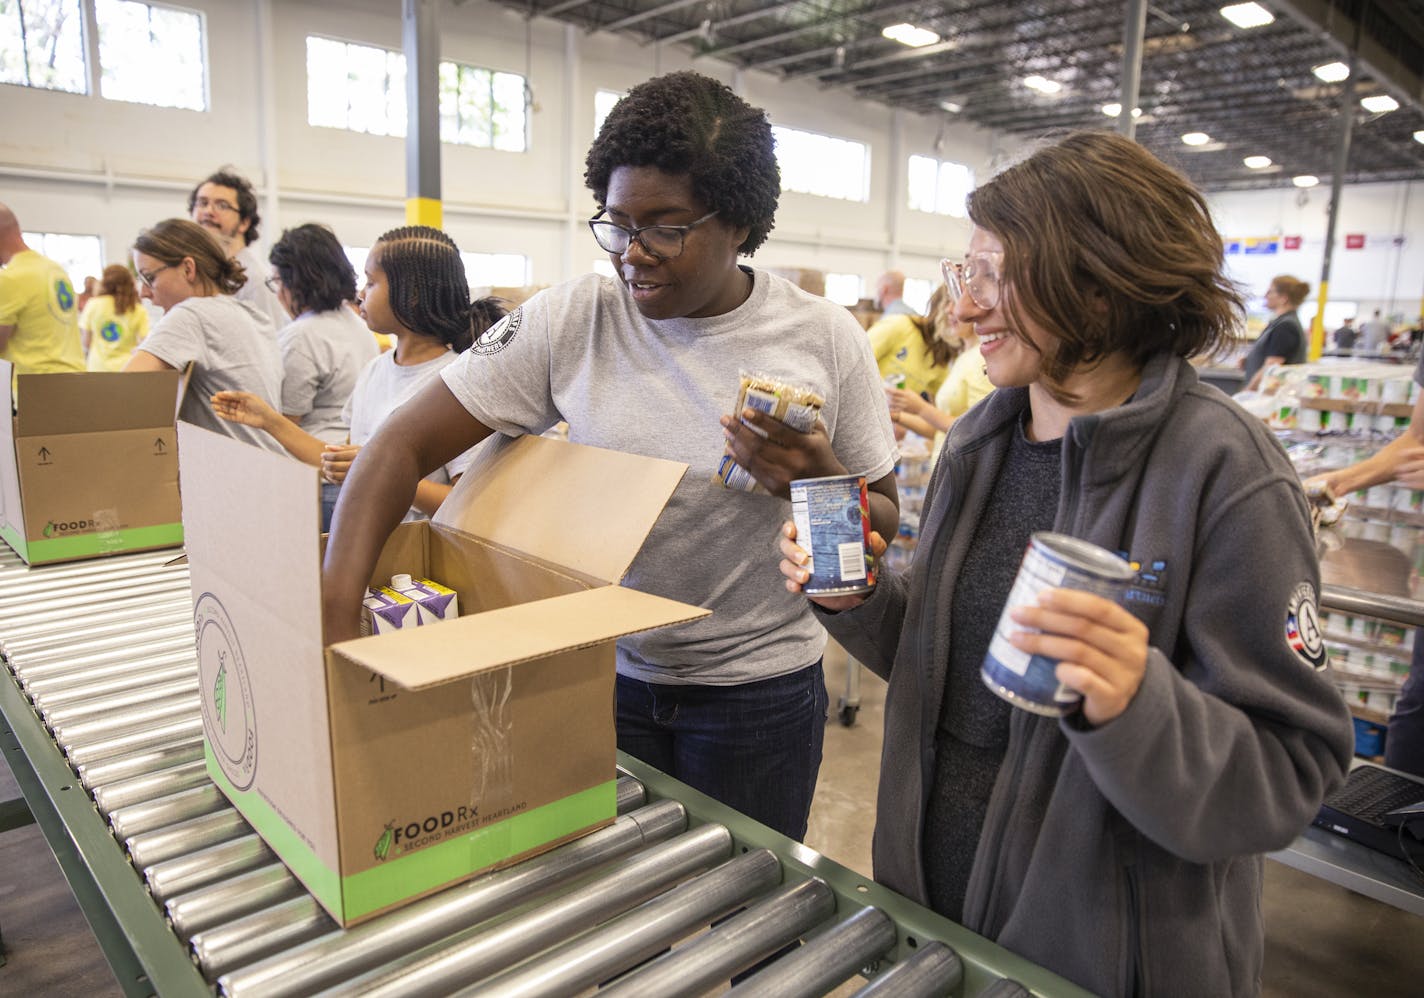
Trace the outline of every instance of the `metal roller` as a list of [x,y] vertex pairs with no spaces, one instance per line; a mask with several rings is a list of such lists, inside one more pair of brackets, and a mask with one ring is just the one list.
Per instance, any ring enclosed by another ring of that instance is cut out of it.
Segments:
[[896,963],[854,994],[853,998],[935,998],[958,991],[963,979],[963,963],[953,949],[940,941],[930,941],[908,958]]
[[[115,600],[116,593],[107,587],[95,586],[86,591],[67,588],[34,597],[26,591],[0,597],[0,622],[18,615],[27,617],[35,608],[36,603],[42,603],[47,611],[63,611],[71,613],[91,608],[101,611]],[[171,577],[122,587],[122,599],[155,598],[191,588],[187,577]]]
[[88,790],[196,760],[203,760],[204,751],[200,730],[196,736],[170,740],[166,743],[76,766],[77,775]]
[[624,814],[641,807],[646,803],[646,791],[641,782],[631,777],[619,775],[616,782],[616,810],[618,814]]
[[562,996],[578,992],[631,967],[779,882],[781,875],[780,861],[769,849],[758,849],[741,855],[657,897],[625,915],[577,939],[543,953],[538,959],[457,993],[463,996],[479,995],[488,998],[512,998],[517,995]]
[[141,870],[192,851],[249,834],[252,829],[235,809],[226,808],[126,839],[125,848],[134,866]]
[[62,653],[46,657],[44,661],[12,661],[12,671],[26,684],[36,679],[67,675],[83,678],[94,668],[122,663],[135,663],[147,657],[181,650],[196,658],[196,641],[190,630],[189,633],[151,639],[144,638],[127,647],[80,655],[68,656]]
[[66,656],[81,656],[127,648],[185,634],[193,636],[193,624],[178,618],[171,621],[150,621],[146,624],[135,622],[131,628],[98,637],[81,638],[55,635],[47,636],[43,641],[32,639],[20,647],[6,646],[6,653],[9,660],[16,665],[37,664],[60,660]]
[[112,662],[106,665],[92,666],[81,671],[70,671],[32,678],[21,668],[16,668],[15,672],[28,696],[34,697],[51,691],[81,688],[91,684],[134,675],[148,669],[166,668],[183,665],[196,670],[197,665],[195,649],[181,649],[154,655],[137,654],[130,660]]
[[1019,982],[1009,978],[1001,978],[988,985],[978,993],[977,998],[1030,998],[1030,991]]
[[109,822],[117,838],[122,841],[202,815],[209,814],[227,807],[226,799],[214,784],[206,782],[200,785],[118,809],[109,814]]
[[88,788],[101,814],[108,816],[128,807],[207,784],[209,779],[202,756],[179,765]]
[[170,898],[271,863],[276,858],[271,849],[254,833],[171,859],[146,868],[143,872],[150,894],[161,903]]
[[491,927],[475,926],[320,994],[324,995],[407,996],[444,994],[506,968],[630,908],[727,858],[733,845],[729,831],[720,825],[705,825],[628,858],[597,879],[524,914]]
[[527,902],[613,860],[682,832],[686,826],[686,810],[675,801],[662,801],[618,818],[612,825],[512,867],[490,873],[344,931],[338,931],[222,976],[217,983],[221,993],[228,996],[262,995],[268,997],[303,994],[349,978]]
[[190,941],[191,954],[200,971],[211,981],[227,971],[247,964],[332,930],[336,925],[311,895],[305,894],[236,920],[195,934]]
[[132,566],[119,566],[104,574],[91,576],[86,579],[36,579],[10,589],[4,597],[0,597],[0,612],[31,603],[42,605],[50,595],[75,596],[99,593],[112,595],[116,589],[126,589],[130,586],[167,581],[172,578],[187,579],[187,572],[180,570],[166,570]]
[[191,605],[190,599],[176,599],[157,604],[144,611],[134,610],[122,615],[105,614],[85,624],[66,627],[52,624],[31,625],[17,624],[6,629],[0,640],[0,649],[8,655],[20,655],[45,648],[60,641],[84,641],[131,633],[144,627],[156,620],[187,619],[192,614],[184,614],[183,607]]
[[52,728],[59,727],[78,721],[126,710],[133,707],[155,704],[170,698],[197,694],[198,690],[198,680],[196,674],[188,677],[150,684],[106,696],[57,705],[35,705],[46,725]]
[[282,863],[273,863],[169,899],[165,903],[166,916],[175,933],[185,942],[200,931],[229,922],[305,893],[305,888]]
[[37,712],[43,715],[48,711],[65,705],[87,701],[122,693],[138,688],[147,688],[161,684],[193,678],[197,675],[196,663],[189,663],[152,667],[142,667],[131,673],[78,685],[34,693],[30,698]]
[[[7,584],[31,580],[44,581],[63,579],[80,582],[89,577],[106,575],[134,566],[145,565],[156,571],[164,569],[165,564],[182,555],[176,548],[157,551],[113,556],[106,559],[67,563],[31,568],[16,556],[15,565],[0,568],[0,582]],[[173,570],[186,570],[186,565],[173,565]]]
[[97,622],[103,619],[111,619],[118,615],[130,615],[136,611],[146,611],[151,614],[156,603],[165,603],[181,599],[181,589],[176,589],[166,594],[132,597],[127,593],[107,601],[97,602],[91,607],[65,607],[37,610],[30,608],[23,613],[13,613],[0,620],[0,630],[9,631],[11,627],[24,626],[30,627],[55,622],[66,622],[72,626]]
[[835,895],[822,880],[813,879],[781,888],[768,897],[703,934],[601,989],[598,998],[636,998],[647,994],[664,998],[699,995],[791,943],[805,932],[835,914]]
[[50,726],[55,739],[61,746],[87,743],[122,733],[151,727],[176,718],[199,717],[200,697],[194,692],[122,709],[108,714]]
[[162,746],[202,735],[202,721],[195,711],[194,716],[170,721],[151,728],[128,732],[112,737],[82,745],[70,746],[60,745],[70,763],[76,770],[91,763]]
[[726,993],[737,998],[815,998],[828,992],[857,973],[862,968],[890,950],[896,944],[896,928],[894,922],[878,908],[867,907],[810,940]]

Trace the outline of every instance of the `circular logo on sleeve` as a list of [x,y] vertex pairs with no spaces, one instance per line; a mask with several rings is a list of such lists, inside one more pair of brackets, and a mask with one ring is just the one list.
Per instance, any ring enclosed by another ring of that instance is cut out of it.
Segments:
[[1318,616],[1316,596],[1313,586],[1308,582],[1302,582],[1292,592],[1288,600],[1285,625],[1285,633],[1288,644],[1303,662],[1317,671],[1325,669],[1328,660]]
[[219,599],[211,593],[204,593],[196,602],[194,614],[200,685],[200,706],[206,738],[222,771],[237,790],[249,790],[254,782],[258,748],[256,720],[252,689],[241,647],[231,620]]
[[483,355],[491,355],[500,352],[512,341],[522,322],[522,306],[509,313],[489,328],[477,338],[471,348],[473,352]]

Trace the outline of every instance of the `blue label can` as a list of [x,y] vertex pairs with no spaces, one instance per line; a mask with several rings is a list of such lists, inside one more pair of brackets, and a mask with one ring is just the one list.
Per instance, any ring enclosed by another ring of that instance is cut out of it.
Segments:
[[811,557],[804,567],[811,575],[801,590],[808,595],[845,595],[869,592],[875,585],[874,565],[869,542],[870,526],[867,483],[863,474],[792,480],[790,487],[793,520],[797,531],[797,542]]
[[1081,700],[1081,694],[1060,684],[1055,676],[1056,660],[1040,655],[1031,655],[1015,647],[1009,640],[1010,633],[1025,629],[1010,618],[1012,608],[1036,604],[1039,593],[1049,588],[1067,588],[1091,592],[1119,603],[1135,573],[1126,561],[1097,545],[1065,535],[1041,532],[1032,535],[981,669],[981,679],[996,694],[1023,709],[1046,716],[1062,716],[1073,710]]

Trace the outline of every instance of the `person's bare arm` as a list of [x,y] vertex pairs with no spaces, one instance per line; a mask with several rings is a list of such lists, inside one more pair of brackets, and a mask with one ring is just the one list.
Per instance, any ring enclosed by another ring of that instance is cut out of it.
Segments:
[[1246,390],[1254,391],[1258,389],[1265,373],[1266,369],[1274,365],[1284,363],[1286,358],[1282,356],[1276,356],[1268,356],[1253,377],[1250,383],[1246,386]]
[[172,366],[148,352],[137,348],[131,355],[122,370],[126,372],[143,372],[175,370]]
[[375,436],[362,447],[344,482],[334,515],[323,568],[323,619],[325,642],[330,643],[358,636],[361,601],[377,559],[389,535],[413,503],[420,479],[489,436],[492,430],[471,416],[439,377],[389,416]]
[[1325,483],[1335,495],[1340,496],[1394,480],[1402,473],[1413,474],[1415,468],[1424,458],[1424,393],[1414,403],[1409,426],[1397,437],[1373,455],[1365,460],[1338,470],[1312,477],[1306,484]]

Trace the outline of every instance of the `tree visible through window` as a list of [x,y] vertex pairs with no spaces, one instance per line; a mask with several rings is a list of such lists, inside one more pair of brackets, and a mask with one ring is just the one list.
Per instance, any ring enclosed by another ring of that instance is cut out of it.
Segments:
[[198,12],[128,0],[95,0],[95,10],[99,37],[100,95],[111,100],[193,110],[208,110],[203,16]]
[[780,167],[782,190],[860,202],[868,201],[869,147],[861,143],[780,126],[773,126],[776,156]]
[[87,93],[82,10],[79,0],[0,0],[0,82],[77,93]]
[[966,165],[922,156],[910,156],[908,163],[908,207],[913,210],[964,218],[966,213],[965,203],[974,183],[972,171]]

